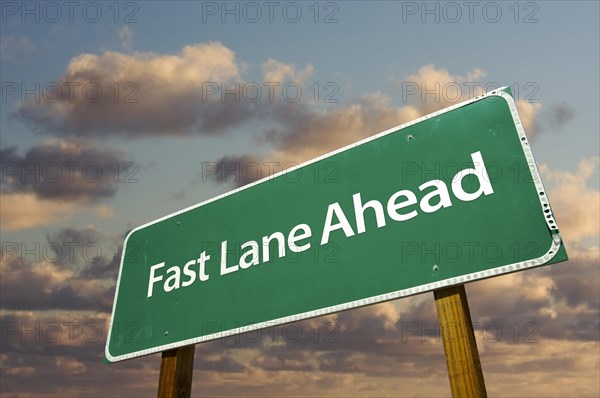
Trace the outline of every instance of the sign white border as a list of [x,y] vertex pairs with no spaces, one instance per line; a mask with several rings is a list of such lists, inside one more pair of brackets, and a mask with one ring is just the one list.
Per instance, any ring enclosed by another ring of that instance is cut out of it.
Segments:
[[[121,261],[105,349],[105,357],[111,362],[116,362],[220,338],[337,312],[362,306],[396,299],[455,285],[487,278],[543,265],[548,262],[557,254],[562,242],[554,216],[518,113],[516,104],[512,96],[503,90],[507,87],[503,87],[392,128],[326,154],[231,191],[137,227],[130,231],[124,241]],[[550,231],[554,231],[550,247],[544,255],[538,258],[450,278],[439,281],[345,303],[250,325],[195,338],[184,340],[126,354],[114,356],[110,354],[109,349],[114,318],[124,261],[125,251],[129,237],[135,232],[149,226],[236,193],[269,180],[322,160],[355,147],[377,139],[389,134],[456,109],[495,96],[507,101],[534,182],[543,211],[548,209],[548,213],[542,213]]]

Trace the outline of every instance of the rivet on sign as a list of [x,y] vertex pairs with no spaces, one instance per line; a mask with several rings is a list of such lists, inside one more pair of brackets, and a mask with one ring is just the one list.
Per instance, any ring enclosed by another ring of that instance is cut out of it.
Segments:
[[168,336],[168,331],[165,331],[164,334],[164,336]]
[[433,265],[433,271],[437,271],[439,268],[437,265]]

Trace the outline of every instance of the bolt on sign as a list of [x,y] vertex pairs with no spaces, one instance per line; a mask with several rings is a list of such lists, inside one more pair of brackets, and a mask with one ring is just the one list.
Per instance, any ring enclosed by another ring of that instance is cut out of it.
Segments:
[[385,301],[566,260],[567,254],[511,93],[505,87],[391,129],[269,177],[133,229],[125,239],[105,355],[109,363],[267,327]]

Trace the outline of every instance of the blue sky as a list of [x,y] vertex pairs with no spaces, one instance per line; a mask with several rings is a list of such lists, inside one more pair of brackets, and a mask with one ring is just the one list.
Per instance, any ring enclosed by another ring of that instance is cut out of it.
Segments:
[[[558,266],[469,285],[474,297],[473,314],[489,321],[487,310],[507,311],[503,323],[537,321],[542,327],[573,327],[575,321],[579,331],[554,332],[537,344],[490,345],[481,340],[482,363],[493,381],[508,373],[509,388],[491,387],[493,391],[516,396],[557,394],[598,395],[598,180],[600,85],[600,7],[597,1],[474,2],[471,11],[464,2],[348,1],[316,2],[273,2],[273,22],[265,2],[138,1],[134,2],[77,2],[71,19],[63,2],[2,2],[1,59],[2,100],[0,114],[2,162],[2,325],[73,318],[106,322],[118,265],[110,263],[112,251],[130,228],[235,188],[240,182],[215,179],[202,174],[202,165],[275,161],[282,165],[308,159],[469,97],[469,88],[512,86],[536,157],[571,251],[574,278],[569,279]],[[109,396],[122,389],[138,396],[154,395],[152,376],[145,387],[120,377],[114,386],[105,384],[116,372],[95,364],[104,342],[69,341],[37,348],[12,338],[2,339],[2,393],[58,396],[63,386],[71,396]],[[393,395],[395,379],[368,364],[398,360],[361,346],[362,357],[335,355],[319,346],[294,351],[288,362],[305,361],[333,367],[323,374],[297,370],[307,389],[290,387],[287,394],[345,395],[359,385],[372,395]],[[268,348],[245,346],[226,351],[207,344],[205,349],[216,364],[198,363],[195,378],[206,377],[211,387],[198,395],[216,393],[229,374],[235,377],[224,393],[234,396],[246,393],[272,395],[290,378],[291,369],[267,363]],[[398,302],[370,307],[332,319],[347,330],[350,343],[372,322],[369,339],[388,338],[402,320],[435,322],[430,299],[424,295]],[[93,183],[81,178],[57,184],[8,177],[11,165],[45,166],[66,161],[103,164],[104,179]],[[238,104],[217,94],[204,101],[200,94],[208,82],[218,85],[253,84],[263,87],[267,80],[302,88],[301,100],[293,104],[278,90],[272,103],[264,96],[255,104],[243,95]],[[51,261],[24,253],[24,248],[67,240],[99,242],[104,260],[92,264],[84,258]],[[61,108],[49,99],[50,91],[22,96],[22,88],[62,86],[66,83],[98,82],[104,90],[98,103],[77,99]],[[418,342],[408,348],[418,369],[433,369],[430,378],[408,383],[423,394],[449,395],[444,366],[427,365],[418,355]],[[511,300],[527,310],[511,311],[482,297],[485,291],[500,292],[512,283]],[[531,373],[502,370],[499,364],[509,361],[526,370],[526,361],[542,361],[551,354],[560,359]],[[586,368],[581,377],[581,390],[572,391],[560,376],[561,365],[571,371]],[[133,376],[144,366],[155,376],[157,357],[119,365]],[[44,292],[26,299],[6,282]],[[50,363],[61,364],[68,377],[39,369]],[[104,372],[88,390],[81,387],[92,372]],[[547,387],[539,391],[529,389],[526,376]],[[44,392],[31,385],[32,379],[50,383]],[[357,372],[341,364],[356,361],[366,370]],[[441,345],[426,345],[433,355],[440,355]],[[66,302],[79,298],[86,304],[71,306]],[[22,249],[8,255],[8,246],[15,244]],[[573,351],[582,354],[579,361],[568,356]],[[114,101],[114,86],[119,88],[120,98]],[[434,91],[422,98],[423,87]],[[405,368],[398,377],[411,377]],[[136,103],[124,101],[129,93]],[[226,7],[234,13],[220,15]]]

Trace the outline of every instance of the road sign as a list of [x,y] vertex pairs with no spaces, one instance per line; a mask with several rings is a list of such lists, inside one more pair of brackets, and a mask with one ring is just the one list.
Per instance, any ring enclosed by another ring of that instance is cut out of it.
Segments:
[[429,291],[568,259],[545,191],[513,100],[508,89],[495,91],[391,129],[283,172],[133,229],[125,240],[105,354],[108,361],[118,361],[239,333]]

